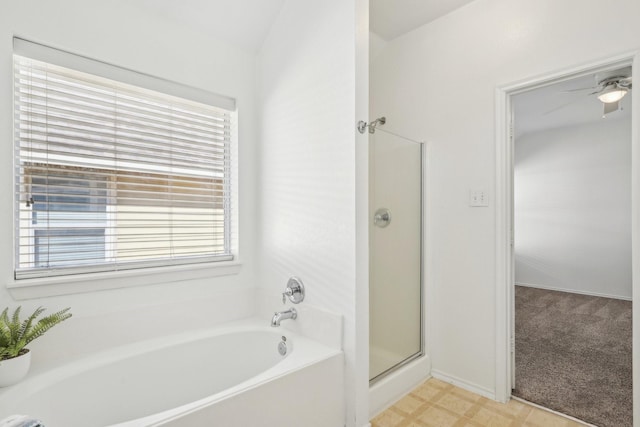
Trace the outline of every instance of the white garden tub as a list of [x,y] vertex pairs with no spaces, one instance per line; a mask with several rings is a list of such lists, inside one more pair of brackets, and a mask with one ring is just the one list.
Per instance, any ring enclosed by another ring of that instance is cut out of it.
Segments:
[[[28,378],[20,384],[0,390],[0,420],[12,414],[25,414],[40,419],[46,427],[215,426],[301,426],[336,427],[344,425],[343,363],[342,352],[279,328],[272,328],[256,322],[239,322],[212,330],[194,332],[142,342],[110,350]],[[277,351],[282,336],[286,336],[287,353],[284,357]]]

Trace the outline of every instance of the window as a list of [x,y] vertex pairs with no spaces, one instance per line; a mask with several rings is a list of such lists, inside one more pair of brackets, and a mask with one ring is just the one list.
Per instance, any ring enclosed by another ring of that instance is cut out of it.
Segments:
[[[80,70],[97,66],[119,76],[131,74],[138,83],[141,75],[17,39],[19,48],[14,56],[15,82],[15,208],[16,228],[15,279],[231,260],[233,256],[231,238],[231,136],[233,110],[155,91],[158,80],[147,76],[141,76],[152,84],[143,87],[40,60],[43,56],[83,65]],[[161,81],[173,89],[180,85]]]
[[[90,180],[84,179],[85,175],[81,172],[52,171],[43,173],[34,165],[27,168],[26,176],[29,181],[30,192],[33,203],[29,202],[31,226],[30,234],[28,230],[24,232],[33,236],[26,241],[34,241],[31,246],[33,266],[37,268],[46,268],[50,266],[70,266],[93,263],[97,259],[106,259],[106,243],[107,215],[106,211],[107,181],[105,176]],[[46,165],[40,165],[40,170],[46,171]],[[26,209],[25,214],[29,213]]]

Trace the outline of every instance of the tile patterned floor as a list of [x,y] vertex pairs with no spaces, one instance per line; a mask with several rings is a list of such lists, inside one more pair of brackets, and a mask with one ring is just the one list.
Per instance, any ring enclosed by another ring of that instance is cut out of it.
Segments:
[[505,405],[480,396],[433,378],[419,386],[388,409],[371,421],[372,427],[584,427],[585,425],[513,399]]

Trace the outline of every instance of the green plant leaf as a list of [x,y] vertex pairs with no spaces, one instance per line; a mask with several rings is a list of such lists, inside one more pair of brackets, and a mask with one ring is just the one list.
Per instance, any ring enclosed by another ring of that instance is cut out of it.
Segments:
[[8,311],[6,317],[5,315],[6,320],[6,324],[8,331],[11,340],[16,340],[20,326],[19,313],[20,315],[21,306],[17,307],[9,319]]
[[6,307],[0,315],[0,352],[4,348],[8,346],[11,341],[11,335],[10,330],[8,324],[9,324],[8,311]]
[[42,307],[38,307],[25,321],[20,321],[20,313],[21,307],[16,308],[10,317],[8,306],[0,314],[0,361],[18,356],[23,348],[35,339],[41,336],[52,327],[72,316],[69,312],[70,308],[66,308],[50,315],[44,317],[37,321],[35,320],[46,310]]
[[[20,326],[20,319],[16,318],[16,322],[19,326],[17,333],[15,336],[15,341],[17,342],[23,340],[25,336],[32,327],[34,321],[45,309],[42,307],[38,307],[25,321],[24,320]],[[18,311],[20,308],[18,306]]]
[[65,320],[73,316],[68,312],[71,308],[67,308],[60,311],[45,317],[39,320],[37,324],[30,330],[26,333],[24,337],[25,341],[25,346],[32,341],[37,338],[41,336],[52,327]]

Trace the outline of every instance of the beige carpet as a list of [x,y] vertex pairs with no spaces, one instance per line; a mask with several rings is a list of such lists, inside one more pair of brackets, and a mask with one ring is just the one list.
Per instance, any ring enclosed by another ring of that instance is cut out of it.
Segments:
[[632,427],[632,353],[631,302],[620,300],[516,286],[516,385],[513,395],[602,427]]

